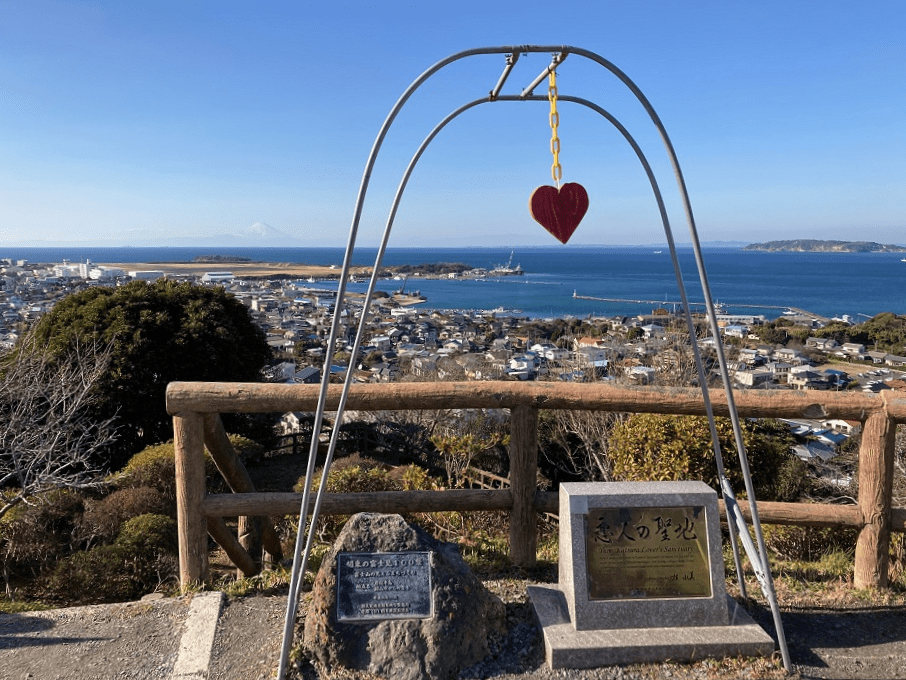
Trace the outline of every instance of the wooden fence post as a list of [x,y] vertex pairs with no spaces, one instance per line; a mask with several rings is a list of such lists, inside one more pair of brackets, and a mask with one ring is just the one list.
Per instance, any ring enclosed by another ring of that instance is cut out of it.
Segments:
[[854,584],[857,588],[886,587],[888,583],[889,544],[890,540],[893,470],[896,422],[883,412],[877,412],[870,415],[864,423],[859,456],[859,476],[858,501],[865,523],[859,534],[855,555]]
[[180,586],[184,590],[193,584],[199,583],[207,577],[208,562],[206,517],[204,512],[205,478],[203,419],[199,413],[183,413],[174,416],[175,466],[180,572]]
[[[206,412],[203,416],[204,428],[204,442],[222,476],[234,493],[255,493],[255,487],[245,467],[231,443],[224,429],[219,414]],[[261,562],[262,544],[276,561],[282,560],[282,546],[269,518],[252,518],[240,515],[238,529],[239,541],[256,562]]]
[[263,559],[262,538],[261,540],[262,528],[261,517],[251,517],[243,515],[238,518],[237,530],[238,540],[239,544],[243,547],[256,565],[256,571],[252,574],[247,574],[241,567],[237,567],[238,571],[237,575],[238,577],[240,572],[243,576],[255,575],[261,572]]
[[527,568],[536,564],[537,539],[537,520],[534,508],[534,501],[537,483],[538,409],[533,407],[520,405],[512,408],[510,418],[510,442],[509,449],[510,465],[509,478],[513,504],[509,518],[510,556],[513,563]]

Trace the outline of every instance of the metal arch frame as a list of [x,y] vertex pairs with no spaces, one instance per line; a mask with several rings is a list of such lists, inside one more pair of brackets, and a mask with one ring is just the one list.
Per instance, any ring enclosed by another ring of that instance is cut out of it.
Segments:
[[[757,545],[753,542],[725,473],[706,376],[701,358],[669,219],[656,178],[643,152],[629,132],[606,110],[586,99],[560,94],[559,100],[579,104],[594,110],[616,127],[635,152],[650,182],[665,231],[686,320],[709,424],[722,494],[725,500],[731,542],[741,593],[745,598],[746,592],[736,539],[738,534],[771,608],[784,665],[787,671],[792,670],[769,565],[745,448],[718,326],[688,193],[675,151],[664,127],[650,103],[635,83],[611,62],[588,50],[565,46],[504,46],[466,50],[443,59],[421,74],[407,89],[394,106],[380,130],[367,161],[359,191],[340,277],[315,419],[302,502],[285,621],[278,678],[284,678],[289,657],[301,583],[313,543],[314,528],[317,521],[353,375],[352,367],[359,353],[381,264],[399,205],[411,174],[427,147],[446,125],[466,111],[480,104],[498,101],[548,101],[547,97],[532,95],[534,90],[570,53],[583,56],[603,66],[621,80],[642,104],[661,136],[676,178],[690,233],[711,332],[716,341],[716,349],[737,450],[748,496]],[[467,57],[486,54],[506,54],[506,65],[497,83],[488,96],[465,104],[448,115],[428,135],[412,158],[400,182],[386,224],[366,294],[337,411],[303,554],[301,553],[317,453],[318,433],[322,429],[328,385],[356,238],[371,174],[384,139],[398,113],[409,98],[430,76],[451,63]],[[522,53],[553,52],[552,63],[519,95],[498,95]]]

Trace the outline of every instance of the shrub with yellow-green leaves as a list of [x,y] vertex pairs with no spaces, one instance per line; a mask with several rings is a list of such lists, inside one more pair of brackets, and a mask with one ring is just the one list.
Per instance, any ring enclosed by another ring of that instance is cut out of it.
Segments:
[[113,544],[99,546],[73,554],[59,563],[47,582],[47,596],[52,599],[76,600],[87,603],[130,600],[155,590],[163,584],[174,581],[178,572],[177,528],[174,519],[162,515],[146,514],[127,520]]
[[[399,490],[399,486],[392,478],[388,471],[376,463],[361,462],[354,465],[346,466],[339,465],[332,468],[328,473],[326,491],[330,493],[354,493]],[[337,537],[348,517],[344,515],[322,516],[319,520],[317,530],[319,538],[324,541],[332,541]],[[313,477],[311,489],[312,497],[316,494],[321,483],[321,473],[316,473]],[[306,478],[302,475],[293,488],[298,493],[303,492]]]
[[[610,438],[609,454],[615,478],[626,481],[656,481],[701,480],[718,489],[718,473],[707,417],[638,413],[616,425]],[[760,500],[796,501],[807,486],[806,466],[792,452],[793,437],[785,425],[773,420],[743,420],[741,427],[756,497]],[[726,474],[734,490],[741,496],[745,490],[730,419],[718,418],[716,424]]]
[[[506,514],[502,512],[466,512],[446,511],[427,513],[420,512],[405,516],[406,520],[417,524],[439,539],[457,543],[466,559],[474,564],[499,565],[507,561],[508,536]],[[428,472],[419,466],[411,465],[391,472],[374,462],[360,461],[344,467],[341,460],[339,466],[332,468],[328,475],[326,491],[330,493],[355,493],[406,490],[422,490],[443,491],[441,480],[430,476]],[[335,540],[349,516],[334,516],[319,518],[316,534],[321,541],[328,542]],[[320,473],[313,478],[312,494],[316,493],[321,477]],[[301,477],[294,488],[297,493],[303,491],[305,478]]]
[[140,486],[116,490],[100,499],[88,499],[85,503],[85,509],[77,524],[76,535],[84,545],[89,546],[100,543],[110,543],[114,541],[125,523],[132,518],[141,515],[149,514],[164,515],[176,519],[176,508],[174,500],[155,488],[148,486]]
[[[172,440],[147,447],[132,457],[120,472],[109,477],[110,483],[118,488],[153,487],[175,502],[175,443]],[[255,442],[239,435],[229,435],[230,442],[242,460],[255,459],[261,456],[262,447]],[[206,451],[206,473],[210,484],[219,485],[220,476],[210,456]]]

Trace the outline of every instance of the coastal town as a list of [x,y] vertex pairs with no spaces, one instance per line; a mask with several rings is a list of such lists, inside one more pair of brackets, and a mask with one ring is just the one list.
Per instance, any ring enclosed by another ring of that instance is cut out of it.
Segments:
[[[350,356],[364,301],[361,295],[349,295],[341,312],[342,328],[330,364],[332,379],[341,380],[350,369],[356,382],[387,382],[411,380],[525,380],[606,381],[645,385],[690,385],[699,382],[683,318],[663,308],[640,315],[536,320],[497,310],[435,310],[417,291],[404,292],[405,282],[428,275],[453,278],[486,274],[455,267],[450,271],[386,272],[403,283],[396,293],[376,293],[359,358],[350,365]],[[251,275],[221,269],[210,271],[211,262],[181,267],[167,263],[152,269],[82,263],[32,263],[22,260],[0,259],[0,347],[11,348],[23,332],[65,296],[91,286],[117,286],[132,280],[170,279],[223,287],[246,305],[253,319],[265,332],[276,357],[265,378],[274,381],[320,383],[337,293],[318,281],[337,277],[336,267],[323,267],[301,279],[302,269],[292,275],[269,279],[266,271]],[[831,338],[808,335],[803,342],[768,343],[759,331],[769,322],[764,317],[721,313],[717,318],[737,389],[906,391],[906,357],[854,343],[839,343]],[[829,458],[857,427],[859,423],[798,421],[789,424],[809,442],[800,456]],[[714,339],[699,318],[698,345],[715,382]],[[787,317],[789,325],[817,330],[824,322],[805,316]],[[522,274],[511,268],[494,275]]]

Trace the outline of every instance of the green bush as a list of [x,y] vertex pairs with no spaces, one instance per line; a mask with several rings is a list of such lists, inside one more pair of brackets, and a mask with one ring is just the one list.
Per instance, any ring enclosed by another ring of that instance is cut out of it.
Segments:
[[176,508],[174,500],[166,496],[158,489],[146,486],[119,489],[100,499],[87,501],[85,510],[78,524],[78,536],[81,541],[88,544],[113,542],[127,521],[132,518],[147,514],[164,515],[176,519]]
[[136,594],[136,584],[131,581],[124,568],[126,556],[116,545],[102,545],[89,550],[76,553],[60,562],[48,580],[46,597],[67,602],[90,603],[124,601],[133,599]]
[[[326,491],[332,493],[348,493],[382,491],[393,490],[399,488],[392,479],[390,473],[378,464],[361,461],[351,466],[334,465],[329,472]],[[304,490],[306,476],[301,476],[293,487],[295,492],[300,493]],[[312,484],[312,492],[315,493],[321,481],[321,473],[315,473]]]
[[111,476],[109,480],[119,488],[131,488],[148,487],[156,489],[166,497],[175,500],[175,450],[173,440],[147,447],[133,456],[119,473]]
[[273,357],[264,332],[251,318],[248,308],[221,287],[210,287],[160,280],[152,283],[135,281],[119,287],[93,287],[64,297],[34,326],[35,337],[56,360],[71,361],[73,343],[98,341],[112,345],[111,365],[99,378],[97,401],[90,408],[92,419],[101,420],[116,416],[118,425],[118,442],[98,462],[111,471],[119,469],[125,459],[153,442],[162,441],[173,435],[172,416],[166,412],[165,395],[168,384],[174,381],[207,381],[252,382],[260,380],[260,371]]
[[162,515],[146,514],[130,519],[125,523],[116,540],[116,545],[136,553],[144,553],[150,551],[176,553],[178,549],[178,536],[176,520]]
[[146,514],[127,520],[114,544],[99,546],[73,555],[60,562],[47,582],[48,595],[52,598],[90,603],[130,600],[157,589],[161,584],[174,579],[178,571],[176,522],[171,518],[160,515]]
[[[701,480],[718,489],[718,476],[708,420],[703,417],[638,413],[616,425],[610,439],[609,454],[614,476],[626,481],[654,481]],[[806,487],[808,477],[804,463],[791,453],[792,436],[784,424],[770,420],[756,421],[744,420],[741,427],[756,497],[760,500],[796,501]],[[744,481],[739,465],[731,422],[725,418],[717,418],[716,424],[727,476],[733,488],[742,496]]]
[[[400,488],[391,478],[389,472],[378,465],[363,461],[347,467],[336,466],[331,469],[328,476],[326,491],[330,493],[349,493],[387,491]],[[321,516],[318,523],[317,533],[322,541],[331,541],[336,538],[349,516],[344,515]],[[314,499],[321,481],[321,473],[316,473],[313,479],[311,492]],[[293,488],[299,494],[304,491],[305,476],[301,476]]]
[[84,501],[79,494],[71,490],[59,490],[37,496],[28,504],[20,504],[5,515],[0,522],[0,556],[6,576],[34,576],[73,552],[73,535],[78,520],[84,509]]
[[[166,442],[147,447],[132,457],[120,472],[109,477],[110,482],[119,488],[127,488],[150,487],[158,490],[167,498],[175,501],[175,442],[171,440]],[[263,449],[259,444],[239,435],[228,435],[229,440],[242,461],[257,460],[262,455]],[[210,455],[205,450],[206,474],[211,492],[224,490],[222,480]]]

